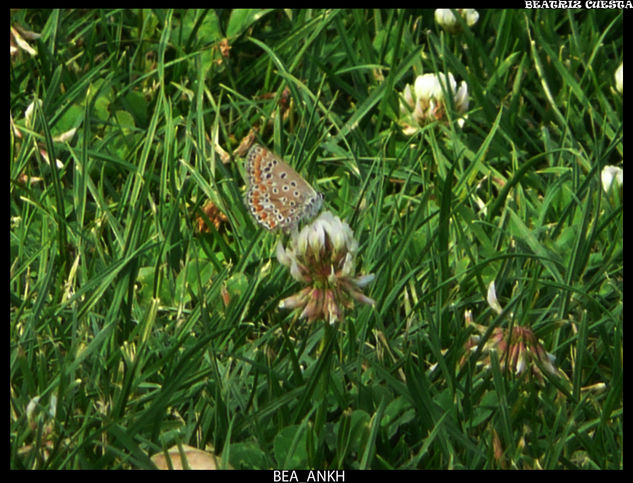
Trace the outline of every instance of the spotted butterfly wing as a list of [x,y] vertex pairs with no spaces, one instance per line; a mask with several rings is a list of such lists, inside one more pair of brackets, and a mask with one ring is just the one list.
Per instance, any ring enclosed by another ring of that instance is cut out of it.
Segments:
[[248,188],[245,201],[250,213],[258,223],[268,230],[273,231],[279,228],[288,231],[297,225],[303,219],[313,217],[320,209],[323,199],[323,195],[315,190],[291,167],[279,157],[259,144],[255,144],[248,152],[246,163],[246,169]]

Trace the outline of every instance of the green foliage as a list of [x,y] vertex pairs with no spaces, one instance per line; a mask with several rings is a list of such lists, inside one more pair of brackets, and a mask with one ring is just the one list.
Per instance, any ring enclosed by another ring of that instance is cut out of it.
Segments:
[[[235,468],[397,469],[496,468],[621,468],[623,464],[623,204],[619,191],[603,192],[600,175],[605,165],[622,165],[622,96],[614,90],[614,74],[623,57],[621,10],[482,10],[477,25],[451,36],[435,24],[432,10],[244,10],[13,10],[10,22],[37,53],[20,49],[11,57],[10,232],[10,459],[12,468],[152,468],[149,456],[178,444],[213,448]],[[377,302],[375,308],[358,305],[341,325],[304,324],[276,306],[299,287],[274,257],[277,236],[260,231],[243,205],[243,169],[240,155],[223,160],[220,148],[231,154],[254,126],[260,141],[292,163],[325,195],[325,206],[350,224],[359,242],[359,268],[377,276],[365,292]],[[424,72],[449,72],[468,85],[471,105],[462,129],[449,109],[448,118],[406,137],[397,126],[402,88]],[[484,368],[481,348],[466,355],[474,328],[463,321],[467,310],[482,328],[526,326],[536,334],[560,371],[542,381],[504,370],[504,358],[493,352]],[[207,199],[228,217],[219,229],[200,233],[197,220]],[[504,312],[499,316],[486,302],[487,287],[493,280]],[[42,34],[30,40],[24,31]]]

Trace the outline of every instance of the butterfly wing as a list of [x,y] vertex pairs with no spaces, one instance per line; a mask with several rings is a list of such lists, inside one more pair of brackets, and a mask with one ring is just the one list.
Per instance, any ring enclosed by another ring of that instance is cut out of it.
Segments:
[[314,216],[322,204],[323,196],[315,191],[294,169],[279,157],[256,143],[250,150],[247,156],[246,171],[249,186],[246,197],[246,203],[255,220],[270,231],[279,228],[286,230],[291,228],[304,218]]

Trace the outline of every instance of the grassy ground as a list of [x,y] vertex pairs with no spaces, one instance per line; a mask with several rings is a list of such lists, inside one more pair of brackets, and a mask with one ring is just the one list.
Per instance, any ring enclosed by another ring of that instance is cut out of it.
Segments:
[[[602,168],[623,163],[622,95],[615,90],[614,73],[624,57],[621,10],[483,10],[477,23],[460,34],[448,34],[435,23],[433,11],[320,10],[228,11],[12,10],[11,24],[32,52],[19,40],[11,58],[10,245],[10,459],[12,468],[153,468],[149,456],[176,445],[187,445],[221,454],[221,465],[236,468],[621,468],[623,428],[622,376],[623,242],[622,196],[617,187],[605,193],[601,183]],[[357,272],[376,274],[365,290],[376,306],[356,304],[340,323],[306,322],[277,304],[302,288],[274,256],[279,235],[256,226],[244,206],[244,156],[228,156],[255,126],[257,140],[280,154],[325,195],[325,208],[349,223],[358,242]],[[449,72],[469,86],[469,111],[461,129],[451,108],[443,119],[405,135],[399,125],[399,95],[420,73]],[[497,333],[510,334],[514,328],[527,329],[539,342],[520,340],[516,350],[555,356],[556,372],[543,371],[543,357],[528,360],[526,371],[518,374],[510,352],[486,350]],[[488,288],[494,280],[501,313],[487,301]],[[204,209],[210,199],[221,213]]]

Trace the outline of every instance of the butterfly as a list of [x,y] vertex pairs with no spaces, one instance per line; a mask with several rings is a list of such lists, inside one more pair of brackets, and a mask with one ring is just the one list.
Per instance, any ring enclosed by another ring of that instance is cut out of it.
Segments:
[[315,216],[320,209],[323,201],[323,195],[315,190],[303,177],[278,156],[259,144],[254,144],[248,152],[246,160],[246,171],[248,187],[245,202],[251,214],[257,222],[269,231],[273,231],[279,228],[287,232],[296,227],[301,220]]

